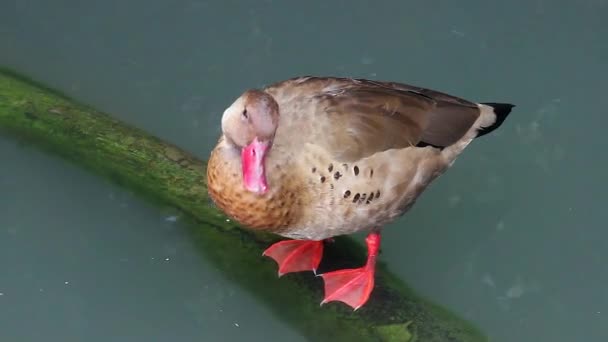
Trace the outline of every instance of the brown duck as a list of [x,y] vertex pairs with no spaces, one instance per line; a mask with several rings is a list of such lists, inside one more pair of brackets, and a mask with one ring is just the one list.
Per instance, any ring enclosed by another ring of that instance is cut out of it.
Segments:
[[260,90],[248,90],[224,111],[221,123],[223,133],[209,160],[207,175],[210,196],[226,214],[250,229],[269,231],[291,239],[273,244],[263,253],[278,262],[279,274],[309,270],[316,271],[322,257],[324,240],[335,236],[362,231],[369,232],[366,240],[368,251],[367,263],[362,268],[339,270],[322,274],[326,294],[323,302],[342,301],[356,310],[367,301],[374,286],[375,261],[379,250],[381,227],[403,214],[410,208],[429,183],[446,171],[471,141],[496,129],[502,124],[514,105],[498,103],[475,103],[436,91],[399,83],[331,77],[299,77],[277,83]]

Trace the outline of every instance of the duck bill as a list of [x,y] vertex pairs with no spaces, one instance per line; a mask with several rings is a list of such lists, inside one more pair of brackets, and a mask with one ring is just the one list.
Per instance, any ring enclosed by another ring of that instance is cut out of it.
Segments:
[[259,194],[263,194],[267,192],[268,188],[265,172],[265,157],[269,147],[270,143],[269,141],[261,141],[256,137],[251,143],[242,149],[241,158],[242,156],[242,166],[243,182],[244,186],[248,191]]

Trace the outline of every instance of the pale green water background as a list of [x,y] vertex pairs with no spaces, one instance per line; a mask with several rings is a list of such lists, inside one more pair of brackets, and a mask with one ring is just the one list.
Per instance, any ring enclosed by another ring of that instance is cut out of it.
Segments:
[[[608,68],[608,2],[604,0],[562,1],[306,1],[85,1],[1,0],[0,5],[0,65],[9,66],[206,158],[217,137],[221,112],[243,89],[298,75],[327,74],[399,81],[437,89],[474,100],[514,102],[518,107],[500,131],[473,144],[446,175],[437,180],[408,215],[386,229],[382,259],[414,288],[474,322],[495,341],[608,341],[608,233],[607,194],[608,158],[606,151]],[[172,212],[162,211],[62,160],[0,136],[0,341],[300,341],[305,340],[234,283],[228,282],[193,247],[179,221],[173,223]]]

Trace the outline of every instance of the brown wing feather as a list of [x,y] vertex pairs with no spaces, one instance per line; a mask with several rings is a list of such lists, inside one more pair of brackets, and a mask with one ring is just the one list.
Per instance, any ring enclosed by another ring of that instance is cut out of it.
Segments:
[[[282,114],[289,109],[306,112],[310,133],[290,138],[300,144],[306,140],[324,148],[338,160],[347,162],[357,160],[388,149],[414,146],[421,142],[437,146],[447,146],[454,143],[468,131],[480,114],[476,104],[453,96],[431,90],[398,83],[342,78],[303,77],[289,80],[266,88],[278,101]],[[284,113],[289,116],[288,121],[301,116],[301,113]]]
[[398,92],[378,88],[354,87],[322,93],[317,96],[319,105],[326,114],[326,129],[325,141],[319,143],[338,160],[351,161],[366,157],[375,153],[393,148],[403,148],[416,145],[419,141],[427,124],[428,117],[427,113],[434,105],[432,100],[418,97],[413,94],[402,94]]

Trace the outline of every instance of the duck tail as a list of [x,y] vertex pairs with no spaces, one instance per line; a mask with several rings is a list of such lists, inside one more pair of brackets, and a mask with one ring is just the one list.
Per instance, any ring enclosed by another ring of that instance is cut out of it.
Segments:
[[481,114],[474,125],[464,137],[454,144],[447,147],[442,151],[442,155],[450,165],[454,162],[456,158],[466,147],[471,141],[479,137],[487,134],[495,130],[500,127],[510,113],[512,109],[516,105],[504,103],[479,103]]
[[482,119],[478,128],[476,138],[480,137],[489,133],[490,133],[500,127],[515,106],[514,104],[502,103],[480,103]]

